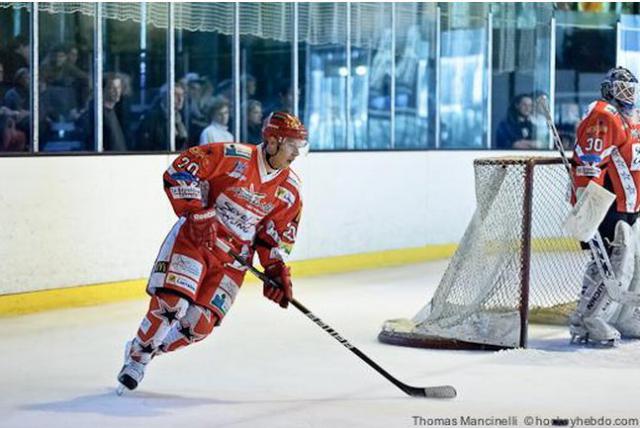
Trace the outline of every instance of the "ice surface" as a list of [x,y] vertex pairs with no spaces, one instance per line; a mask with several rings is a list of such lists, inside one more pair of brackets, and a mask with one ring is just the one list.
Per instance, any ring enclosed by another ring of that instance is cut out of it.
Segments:
[[561,327],[533,327],[530,331],[530,349],[498,352],[464,351],[439,351],[398,347],[377,343],[376,336],[384,319],[412,316],[428,301],[446,266],[444,262],[296,280],[296,297],[317,315],[402,381],[417,386],[452,384],[458,388],[458,399],[443,401],[408,398],[293,308],[282,310],[262,297],[260,288],[252,284],[244,287],[224,324],[202,343],[152,361],[140,389],[121,397],[115,395],[116,375],[121,366],[124,343],[133,335],[148,303],[139,301],[0,319],[0,427],[187,427],[414,427],[413,415],[426,418],[495,417],[519,416],[519,426],[527,415],[549,418],[559,417],[640,416],[638,401],[640,342],[625,341],[616,349],[588,349],[568,345],[568,331]]

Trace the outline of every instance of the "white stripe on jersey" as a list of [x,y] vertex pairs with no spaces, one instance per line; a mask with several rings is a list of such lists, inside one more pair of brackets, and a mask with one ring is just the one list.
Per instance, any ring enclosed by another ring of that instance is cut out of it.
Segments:
[[619,152],[616,146],[611,155],[623,188],[625,193],[626,205],[625,203],[626,212],[635,212],[635,208],[636,204],[638,191],[633,178],[626,163]]

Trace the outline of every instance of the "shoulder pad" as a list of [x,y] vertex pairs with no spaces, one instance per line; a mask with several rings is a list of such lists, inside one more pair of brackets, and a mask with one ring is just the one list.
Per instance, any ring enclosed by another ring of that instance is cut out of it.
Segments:
[[604,107],[604,111],[611,114],[616,115],[620,114],[619,113],[617,109],[613,106],[609,104],[608,104]]

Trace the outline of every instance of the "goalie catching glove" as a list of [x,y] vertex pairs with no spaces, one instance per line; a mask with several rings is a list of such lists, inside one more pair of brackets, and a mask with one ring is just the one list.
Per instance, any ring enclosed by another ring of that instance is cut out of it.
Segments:
[[[289,302],[292,298],[292,285],[290,273],[290,268],[281,262],[279,262],[266,267],[264,273],[272,281],[265,281],[263,284],[263,293],[265,297],[277,303],[283,308],[287,308]],[[278,286],[273,286],[274,282]]]

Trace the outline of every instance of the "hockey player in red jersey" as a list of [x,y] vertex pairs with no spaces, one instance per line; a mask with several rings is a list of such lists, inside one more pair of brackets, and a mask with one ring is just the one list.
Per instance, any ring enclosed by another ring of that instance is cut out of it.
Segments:
[[[640,208],[640,128],[636,122],[636,101],[639,91],[637,78],[627,69],[618,67],[609,71],[601,85],[602,98],[590,105],[586,116],[579,124],[576,143],[574,149],[572,174],[576,185],[578,197],[587,194],[584,190],[589,182],[594,182],[615,195],[615,200],[598,228],[605,243],[616,278],[622,283],[622,289],[632,291],[638,290],[640,282],[640,252],[637,247],[640,234],[640,223],[636,222]],[[587,267],[583,280],[581,296],[576,311],[570,316],[570,329],[572,340],[589,341],[612,344],[622,336],[631,337],[640,337],[640,313],[637,308],[615,302],[608,293],[602,291],[602,277],[593,259]]]
[[147,291],[151,298],[149,308],[134,338],[126,345],[124,365],[118,376],[122,388],[135,389],[143,378],[145,367],[152,358],[202,340],[220,323],[231,307],[242,284],[246,269],[217,247],[216,242],[221,240],[250,261],[256,252],[266,275],[281,286],[276,288],[263,284],[264,295],[285,309],[292,296],[292,284],[285,258],[294,244],[301,213],[300,181],[289,167],[307,144],[307,131],[298,118],[286,112],[274,112],[265,120],[262,131],[263,143],[258,146],[230,143],[215,143],[192,148],[180,154],[164,174],[164,188],[178,219],[162,244],[148,282]]

